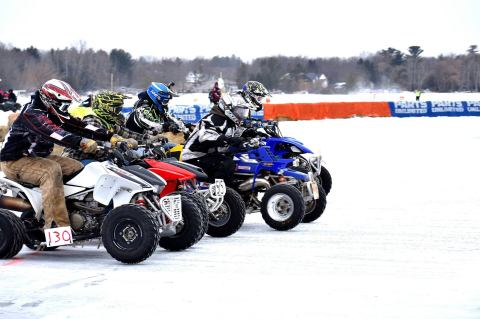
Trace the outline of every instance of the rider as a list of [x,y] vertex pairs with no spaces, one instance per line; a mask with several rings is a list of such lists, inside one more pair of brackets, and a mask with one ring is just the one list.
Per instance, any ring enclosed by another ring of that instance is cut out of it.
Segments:
[[112,135],[97,127],[89,127],[76,119],[69,116],[67,109],[73,103],[80,102],[80,97],[71,87],[68,83],[56,79],[52,79],[43,84],[34,95],[31,102],[26,105],[8,132],[0,152],[0,166],[6,177],[15,181],[27,183],[40,186],[44,209],[45,229],[53,227],[51,222],[55,221],[56,226],[69,226],[70,222],[65,202],[62,175],[72,175],[80,171],[84,167],[81,163],[73,159],[51,155],[54,144],[79,149],[87,153],[95,152],[97,147],[95,140],[111,141]]
[[142,134],[148,131],[154,131],[158,133],[170,131],[171,126],[174,126],[174,121],[172,117],[168,112],[168,104],[172,97],[177,96],[170,88],[173,84],[166,85],[162,83],[152,82],[150,86],[144,91],[138,94],[139,99],[135,104],[132,111],[128,117],[126,123],[127,128],[138,133]]
[[[129,148],[137,148],[139,144],[144,144],[153,143],[165,139],[160,135],[153,136],[147,133],[141,134],[125,128],[125,118],[121,112],[124,104],[124,100],[129,97],[119,92],[109,91],[104,91],[95,95],[91,95],[87,100],[82,103],[82,106],[69,109],[70,114],[81,118],[84,123],[105,129],[109,132],[116,134],[119,138],[119,141],[125,141]],[[79,160],[90,159],[105,160],[106,156],[100,152],[93,154],[86,154],[75,149],[68,148],[64,151],[63,155]]]
[[224,179],[227,183],[231,180],[235,167],[232,154],[228,154],[228,146],[238,146],[245,142],[247,136],[240,130],[240,124],[242,120],[246,119],[251,111],[259,111],[262,107],[261,99],[270,94],[261,82],[253,81],[247,81],[241,90],[232,94],[224,94],[217,105],[214,105],[209,114],[202,118],[186,142],[182,156],[183,161],[202,167],[210,178],[219,178]]

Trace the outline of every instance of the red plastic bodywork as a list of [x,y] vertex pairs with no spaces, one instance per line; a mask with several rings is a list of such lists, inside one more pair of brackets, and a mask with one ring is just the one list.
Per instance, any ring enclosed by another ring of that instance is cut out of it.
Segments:
[[195,180],[196,176],[192,173],[186,170],[168,163],[159,161],[154,159],[144,159],[144,162],[148,164],[150,168],[148,170],[162,177],[167,183],[160,195],[165,196],[177,191],[180,185],[189,180]]

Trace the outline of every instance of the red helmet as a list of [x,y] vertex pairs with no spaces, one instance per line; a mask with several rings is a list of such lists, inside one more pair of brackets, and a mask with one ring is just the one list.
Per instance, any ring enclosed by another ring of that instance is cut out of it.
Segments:
[[68,116],[68,107],[74,102],[79,103],[81,99],[78,93],[67,83],[63,81],[55,79],[51,79],[43,84],[39,92],[40,98],[45,105],[51,110],[53,107],[54,112],[58,113],[63,116]]

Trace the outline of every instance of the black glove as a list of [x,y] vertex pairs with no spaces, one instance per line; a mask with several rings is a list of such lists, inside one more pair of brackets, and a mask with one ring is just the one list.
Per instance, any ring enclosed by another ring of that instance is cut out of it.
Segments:
[[242,144],[246,140],[242,137],[227,137],[224,135],[220,135],[217,140],[219,146],[227,146],[229,145],[234,146],[238,146]]
[[258,135],[256,130],[253,128],[247,128],[247,129],[243,131],[242,136],[243,137],[247,138],[252,137],[254,137]]
[[237,137],[233,136],[235,137],[228,137],[226,140],[227,144],[233,146],[239,146],[246,141],[245,138],[241,137]]

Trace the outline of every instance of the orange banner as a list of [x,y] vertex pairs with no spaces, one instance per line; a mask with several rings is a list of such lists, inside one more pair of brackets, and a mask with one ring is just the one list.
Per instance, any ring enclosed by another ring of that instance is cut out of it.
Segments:
[[264,104],[264,119],[289,120],[306,120],[332,118],[345,118],[358,116],[373,117],[391,117],[391,112],[387,102],[321,102],[317,103],[298,103],[276,104]]

